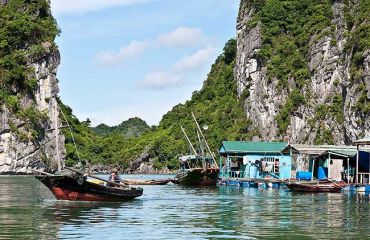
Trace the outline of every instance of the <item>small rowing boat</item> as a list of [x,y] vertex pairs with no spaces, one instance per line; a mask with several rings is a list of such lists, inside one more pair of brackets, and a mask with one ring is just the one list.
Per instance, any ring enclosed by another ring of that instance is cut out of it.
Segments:
[[345,183],[341,181],[342,182],[336,182],[326,179],[327,180],[309,181],[295,181],[291,182],[291,181],[285,183],[289,190],[293,191],[294,192],[317,192],[315,193],[324,192],[328,192],[337,193],[341,191],[345,186]]
[[155,179],[149,180],[142,180],[128,179],[124,179],[126,180],[122,180],[122,183],[129,185],[165,185],[172,181],[172,179],[167,179],[153,180]]

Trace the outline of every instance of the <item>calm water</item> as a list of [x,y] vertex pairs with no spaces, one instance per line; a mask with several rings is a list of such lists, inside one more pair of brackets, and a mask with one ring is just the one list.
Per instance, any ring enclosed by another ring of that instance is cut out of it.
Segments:
[[[124,203],[92,203],[56,201],[49,190],[32,177],[0,177],[0,239],[56,239],[99,239],[103,240],[112,239],[239,239],[271,238],[298,239],[326,238],[339,239],[363,239],[370,238],[370,203],[368,195],[346,194],[296,194],[282,190],[237,188],[233,187],[197,188],[187,188],[171,184],[163,186],[144,186],[144,195],[136,200]],[[166,178],[169,176],[144,176],[148,178]],[[142,178],[143,176],[131,176],[126,178]]]

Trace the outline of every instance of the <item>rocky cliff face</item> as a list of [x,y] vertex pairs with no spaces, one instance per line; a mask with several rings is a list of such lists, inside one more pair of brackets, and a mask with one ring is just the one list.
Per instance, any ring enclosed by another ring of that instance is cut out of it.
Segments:
[[[359,6],[361,1],[331,1],[330,12],[324,14],[330,16],[327,24],[320,29],[312,30],[303,46],[294,45],[304,58],[304,66],[301,71],[307,69],[307,77],[303,84],[298,82],[295,74],[298,70],[288,72],[287,84],[282,87],[282,77],[275,73],[276,57],[281,56],[278,43],[274,44],[274,39],[297,39],[290,27],[281,23],[285,19],[279,19],[280,29],[273,37],[265,36],[269,26],[265,22],[267,16],[273,19],[272,12],[266,5],[275,1],[252,1],[242,0],[237,25],[237,51],[236,64],[234,72],[237,81],[239,98],[243,101],[246,114],[252,120],[254,128],[258,130],[260,134],[259,138],[265,140],[272,140],[283,139],[295,143],[326,143],[349,144],[360,137],[370,134],[369,108],[370,92],[370,79],[369,75],[370,57],[370,49],[364,44],[360,47],[353,43],[358,29],[368,27],[369,21],[368,11],[362,19],[358,19],[349,23],[346,17],[352,14],[357,14],[358,9],[365,6]],[[273,53],[266,59],[261,58],[261,51],[268,48]],[[285,10],[290,6],[283,3],[281,11]],[[290,68],[289,64],[284,66],[283,70]],[[293,53],[288,53],[285,58],[290,57]],[[366,33],[362,38],[369,38]],[[293,68],[297,61],[292,61]],[[315,25],[320,25],[319,20]],[[316,4],[313,0],[310,4]],[[370,39],[362,39],[369,42]],[[280,62],[286,61],[282,58]]]
[[[55,171],[58,167],[58,161],[62,164],[65,155],[64,144],[64,137],[59,130],[61,123],[57,99],[58,89],[58,83],[56,77],[57,68],[60,62],[60,56],[58,51],[52,43],[45,42],[40,45],[42,49],[42,54],[34,55],[26,55],[27,63],[25,64],[30,71],[28,74],[37,83],[32,93],[25,93],[21,91],[20,87],[15,84],[11,84],[12,94],[13,98],[7,97],[10,99],[17,99],[17,112],[5,103],[0,106],[0,174],[29,174],[35,169],[49,171]],[[0,4],[7,4],[8,1],[1,1]]]
[[[0,114],[1,123],[0,130],[0,173],[8,173],[12,174],[31,173],[33,169],[38,169],[52,171],[57,169],[58,160],[63,161],[65,153],[64,146],[64,137],[58,129],[61,127],[61,121],[59,118],[59,109],[57,100],[58,86],[56,75],[56,71],[60,61],[59,51],[54,51],[47,54],[41,58],[35,61],[30,63],[34,68],[38,86],[33,98],[28,96],[23,97],[22,101],[25,106],[35,104],[39,111],[47,113],[47,120],[42,125],[45,131],[44,135],[34,141],[25,140],[20,138],[19,133],[23,133],[28,134],[28,130],[24,127],[25,121],[11,113],[4,105]],[[13,124],[17,130],[11,129]]]

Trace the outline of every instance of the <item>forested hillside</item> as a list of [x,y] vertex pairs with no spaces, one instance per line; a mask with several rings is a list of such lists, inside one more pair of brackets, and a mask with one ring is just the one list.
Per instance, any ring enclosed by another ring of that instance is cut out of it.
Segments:
[[132,136],[138,137],[144,132],[149,129],[149,127],[147,123],[143,120],[137,117],[135,117],[127,120],[123,122],[116,126],[109,126],[104,124],[100,124],[97,126],[92,128],[94,132],[101,136],[106,136],[113,133],[119,133],[126,137],[134,137]]

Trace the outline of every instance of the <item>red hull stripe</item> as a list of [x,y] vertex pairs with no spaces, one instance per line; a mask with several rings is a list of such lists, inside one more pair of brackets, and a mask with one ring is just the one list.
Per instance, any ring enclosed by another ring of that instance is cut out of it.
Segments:
[[113,198],[109,197],[109,196],[97,194],[85,193],[81,193],[64,189],[57,187],[52,187],[51,190],[55,197],[59,200],[63,200],[80,201],[106,201],[110,199],[113,200]]

